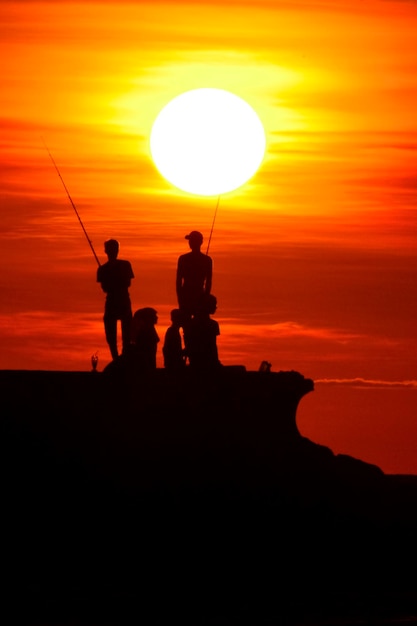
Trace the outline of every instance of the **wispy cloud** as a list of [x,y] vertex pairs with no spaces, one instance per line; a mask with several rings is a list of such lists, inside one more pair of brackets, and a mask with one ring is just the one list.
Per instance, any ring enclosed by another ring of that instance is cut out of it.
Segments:
[[260,323],[254,322],[254,324],[247,323],[243,323],[237,319],[222,319],[222,327],[227,328],[231,333],[235,337],[239,340],[243,338],[252,336],[256,324],[256,333],[258,338],[270,339],[276,337],[294,338],[294,337],[319,339],[339,342],[343,343],[350,340],[361,338],[360,334],[329,327],[325,328],[304,325],[295,321],[287,321],[276,323]]
[[417,380],[388,381],[386,380],[370,380],[358,377],[359,378],[345,379],[342,378],[338,379],[319,379],[315,380],[315,384],[338,385],[360,388],[406,388],[417,389]]

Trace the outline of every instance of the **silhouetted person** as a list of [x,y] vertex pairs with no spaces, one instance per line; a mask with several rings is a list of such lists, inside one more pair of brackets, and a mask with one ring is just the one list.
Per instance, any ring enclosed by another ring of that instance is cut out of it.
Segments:
[[182,344],[182,337],[181,330],[183,326],[182,312],[178,309],[173,309],[170,314],[171,320],[171,324],[167,329],[165,335],[163,348],[164,366],[167,369],[174,371],[179,371],[183,370],[186,364],[185,351]]
[[193,231],[184,238],[188,240],[191,251],[182,255],[178,259],[176,277],[176,291],[179,308],[184,316],[190,317],[196,313],[198,304],[202,296],[210,294],[212,285],[212,258],[200,251],[203,240],[203,235],[197,231]]
[[265,360],[263,360],[260,365],[259,370],[261,372],[270,372],[271,370],[272,364]]
[[105,335],[113,359],[116,359],[118,355],[117,336],[117,321],[121,320],[122,347],[123,353],[128,348],[130,341],[132,314],[130,295],[128,290],[134,277],[132,267],[129,261],[118,259],[119,248],[119,244],[117,240],[111,239],[104,242],[104,250],[109,260],[97,269],[97,279],[106,295],[104,318]]
[[157,311],[151,307],[145,307],[136,311],[133,316],[130,351],[130,357],[133,362],[133,366],[143,371],[151,371],[156,369],[156,365],[157,345],[160,340],[155,327],[158,321]]
[[217,342],[217,338],[220,334],[220,328],[218,322],[210,317],[216,312],[217,306],[217,299],[213,294],[208,294],[201,297],[196,313],[188,322],[184,330],[186,334],[186,346],[187,354],[191,368],[198,370],[215,370],[221,366],[218,356]]

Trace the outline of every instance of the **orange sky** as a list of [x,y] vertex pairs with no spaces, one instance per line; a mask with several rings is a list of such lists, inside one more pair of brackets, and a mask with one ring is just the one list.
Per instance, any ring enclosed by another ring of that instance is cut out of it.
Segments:
[[150,158],[149,135],[153,120],[164,105],[180,92],[199,87],[218,87],[232,91],[249,102],[264,121],[268,149],[258,173],[238,190],[221,197],[210,249],[214,265],[213,291],[218,298],[219,352],[223,364],[243,364],[255,370],[263,359],[271,361],[274,371],[295,369],[316,382],[316,391],[300,402],[298,422],[303,434],[339,452],[353,454],[392,473],[417,473],[417,349],[416,246],[417,50],[416,45],[417,3],[404,1],[286,2],[221,1],[217,2],[1,2],[2,35],[0,40],[1,198],[2,259],[0,317],[0,369],[89,370],[91,354],[98,352],[100,370],[110,359],[102,328],[103,294],[94,279],[97,265],[44,145],[44,138],[56,161],[99,257],[104,261],[103,240],[114,236],[121,242],[120,258],[129,258],[136,275],[131,292],[133,307],[154,306],[159,312],[158,331],[162,341],[175,300],[175,268],[178,255],[188,250],[184,235],[192,229],[202,230],[207,243],[217,198],[201,198],[176,190],[161,177]]

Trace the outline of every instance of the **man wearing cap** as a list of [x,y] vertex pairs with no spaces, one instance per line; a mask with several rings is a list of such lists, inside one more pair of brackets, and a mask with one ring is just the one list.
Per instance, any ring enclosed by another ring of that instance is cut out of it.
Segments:
[[184,237],[189,243],[191,251],[182,255],[178,258],[176,278],[176,290],[179,308],[184,315],[190,317],[195,314],[199,303],[204,294],[210,294],[212,283],[212,258],[200,251],[203,240],[203,235],[198,231],[193,231]]

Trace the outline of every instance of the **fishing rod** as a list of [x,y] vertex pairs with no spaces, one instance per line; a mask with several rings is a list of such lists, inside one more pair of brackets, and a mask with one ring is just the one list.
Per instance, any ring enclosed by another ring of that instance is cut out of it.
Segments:
[[101,264],[94,249],[92,242],[89,237],[85,228],[75,205],[64,181],[56,163],[45,141],[43,140],[44,145],[50,157],[52,162],[63,185],[68,197],[71,204],[75,212],[81,226],[88,242],[95,258],[99,267]]
[[212,236],[213,230],[218,208],[220,200],[220,196],[219,194],[217,201],[215,210],[212,224],[209,238],[206,253],[207,256],[208,254],[209,248]]

